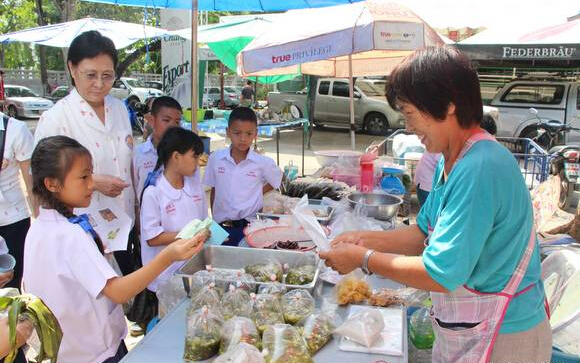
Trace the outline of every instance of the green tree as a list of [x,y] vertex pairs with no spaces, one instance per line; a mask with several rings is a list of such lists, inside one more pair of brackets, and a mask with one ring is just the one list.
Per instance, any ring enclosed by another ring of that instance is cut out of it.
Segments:
[[[29,0],[3,0],[0,4],[0,34],[4,34],[36,26],[36,14],[33,1]],[[0,45],[0,66],[4,68],[24,68],[28,69],[34,66],[33,49],[28,43],[9,43]]]

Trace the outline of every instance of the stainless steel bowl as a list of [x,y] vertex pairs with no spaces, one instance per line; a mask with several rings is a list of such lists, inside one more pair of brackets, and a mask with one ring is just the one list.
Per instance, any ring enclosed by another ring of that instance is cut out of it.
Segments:
[[359,206],[367,215],[369,217],[375,218],[379,220],[390,220],[396,216],[398,211],[399,206],[403,203],[402,199],[393,195],[377,193],[364,193],[356,192],[351,194],[347,197],[350,205],[353,209]]

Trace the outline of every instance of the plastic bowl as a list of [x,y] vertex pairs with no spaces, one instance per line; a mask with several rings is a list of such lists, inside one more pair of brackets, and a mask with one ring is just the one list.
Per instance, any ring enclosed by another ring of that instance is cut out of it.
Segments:
[[[294,241],[299,242],[312,240],[301,227],[296,231],[294,227],[283,225],[279,226],[271,226],[257,229],[249,233],[248,234],[247,229],[244,231],[248,245],[255,248],[263,248],[271,246],[274,242],[281,241]],[[322,226],[328,236],[329,230]]]
[[347,198],[350,205],[353,209],[359,206],[366,213],[368,217],[375,218],[379,220],[390,220],[396,216],[398,211],[399,206],[403,203],[402,199],[394,195],[377,193],[364,193],[356,192],[350,194]]
[[325,150],[323,151],[318,151],[314,152],[316,158],[321,167],[326,167],[331,165],[335,162],[340,158],[347,159],[351,159],[354,164],[358,164],[354,159],[359,159],[363,152],[354,151],[350,150]]

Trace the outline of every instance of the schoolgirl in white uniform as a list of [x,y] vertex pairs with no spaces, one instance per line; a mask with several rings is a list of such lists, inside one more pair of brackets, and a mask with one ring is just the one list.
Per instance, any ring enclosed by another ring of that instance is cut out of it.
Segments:
[[127,331],[122,305],[141,291],[163,271],[174,262],[189,259],[202,249],[207,233],[202,233],[191,239],[177,241],[142,268],[124,277],[119,277],[109,264],[103,254],[103,246],[101,240],[90,224],[90,216],[73,214],[73,208],[85,208],[90,204],[94,186],[92,178],[92,161],[90,152],[76,141],[65,136],[53,136],[40,141],[32,154],[31,163],[34,193],[41,205],[38,218],[32,225],[26,238],[23,283],[24,290],[41,298],[58,318],[63,334],[57,363],[116,363],[128,352],[123,341]]
[[[197,135],[190,131],[180,128],[169,128],[159,142],[157,150],[158,158],[154,173],[158,174],[154,182],[146,184],[141,201],[141,223],[142,257],[143,263],[148,263],[175,241],[177,233],[188,223],[194,219],[207,219],[208,209],[198,170],[198,159],[204,150],[202,141]],[[177,262],[168,268],[154,281],[147,287],[155,293],[159,284],[169,279],[174,272],[181,266],[182,262]]]

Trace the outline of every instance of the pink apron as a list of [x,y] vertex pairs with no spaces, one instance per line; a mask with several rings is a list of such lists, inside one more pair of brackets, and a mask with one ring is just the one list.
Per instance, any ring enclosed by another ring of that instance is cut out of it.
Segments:
[[[535,232],[532,228],[526,250],[521,258],[513,275],[503,290],[498,293],[484,293],[462,286],[450,293],[431,293],[433,305],[431,310],[432,322],[436,337],[433,348],[432,363],[487,363],[490,359],[494,344],[509,304],[513,298],[522,280],[526,271],[535,246]],[[493,137],[485,132],[475,133],[470,137],[459,155],[458,160],[462,158],[475,143],[482,140],[496,141]],[[441,327],[440,322],[453,325],[460,324],[468,327]],[[529,290],[533,284],[520,291],[517,295],[521,294]]]

